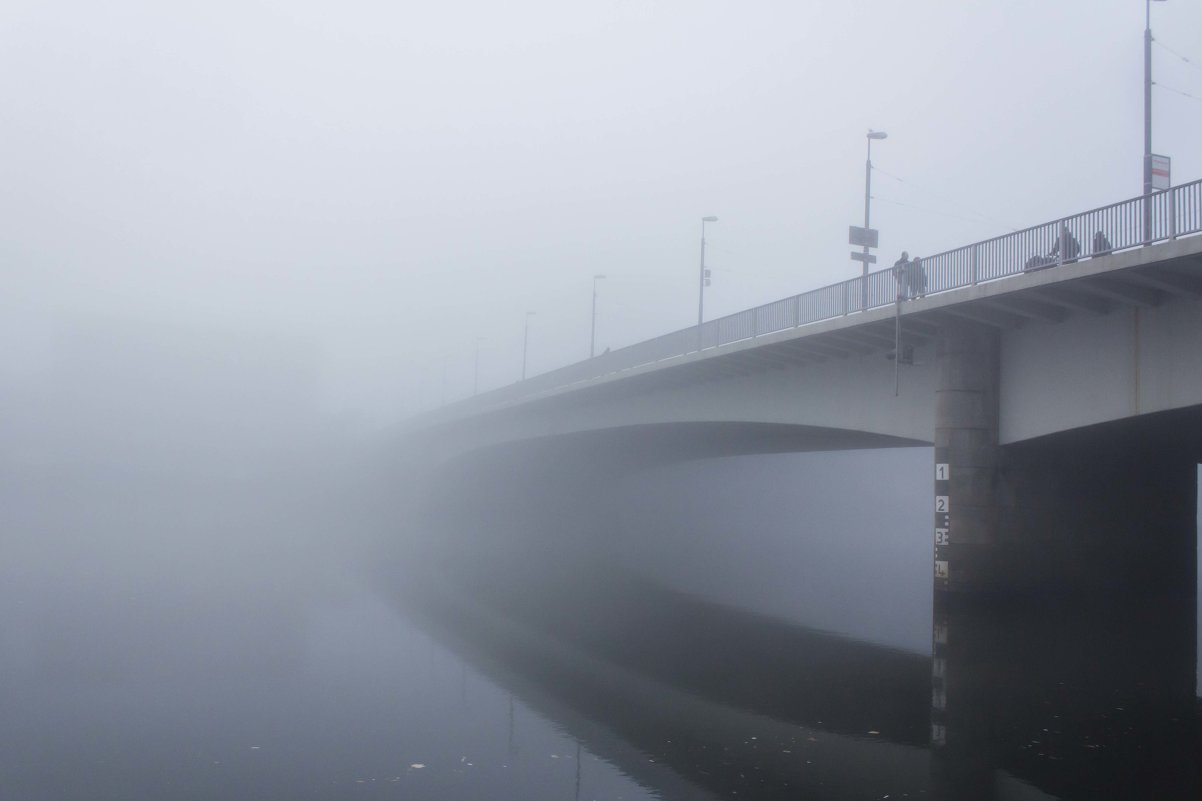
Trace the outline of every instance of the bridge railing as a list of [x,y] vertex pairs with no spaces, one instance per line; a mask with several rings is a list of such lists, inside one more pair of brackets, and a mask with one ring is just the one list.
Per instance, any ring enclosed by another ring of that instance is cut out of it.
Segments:
[[[938,293],[1188,235],[1202,233],[1202,180],[1155,193],[1146,200],[1141,196],[923,258],[924,294]],[[752,308],[604,353],[592,359],[560,368],[488,393],[492,401],[520,397],[764,335],[895,303],[900,289],[891,267],[868,274]]]

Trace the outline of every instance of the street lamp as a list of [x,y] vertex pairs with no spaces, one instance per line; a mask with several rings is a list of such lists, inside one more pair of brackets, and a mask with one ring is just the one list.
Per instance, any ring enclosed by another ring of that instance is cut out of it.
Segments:
[[[705,235],[705,227],[707,223],[718,221],[718,217],[713,215],[701,218],[702,227],[700,257],[699,292],[698,327],[702,325],[703,319],[704,297],[704,289],[710,283],[709,274],[705,267],[705,248],[706,244]],[[700,329],[699,334],[700,339]]]
[[523,345],[523,354],[521,378],[525,381],[527,370],[528,341],[529,323],[530,317],[535,315],[535,311],[527,311],[525,314],[525,319]]
[[595,274],[593,278],[592,309],[591,324],[590,351],[590,359],[594,357],[595,353],[596,312],[597,292],[597,281],[605,279],[606,276],[602,274]]
[[865,170],[864,223],[863,229],[857,229],[853,226],[850,232],[851,244],[862,244],[862,253],[851,252],[851,259],[862,261],[861,300],[861,310],[866,309],[868,301],[868,282],[869,264],[876,259],[870,255],[870,248],[877,245],[876,232],[870,229],[871,173],[872,169],[871,154],[872,141],[887,139],[887,133],[869,129],[866,135],[867,147]]
[[1146,0],[1144,42],[1144,145],[1143,168],[1144,221],[1144,242],[1150,241],[1151,235],[1151,199],[1153,178],[1152,165],[1152,79],[1151,75],[1152,61],[1152,34],[1150,26],[1150,8],[1152,0]]

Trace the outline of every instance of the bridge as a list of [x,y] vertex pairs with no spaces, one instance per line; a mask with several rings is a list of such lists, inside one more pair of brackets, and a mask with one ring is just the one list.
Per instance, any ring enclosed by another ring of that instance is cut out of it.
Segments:
[[[1046,564],[1048,554],[1012,553],[1007,568],[983,554],[1008,536],[1005,531],[1061,507],[1073,469],[1062,475],[1044,475],[1055,456],[1071,458],[1068,442],[1082,455],[1092,446],[1122,447],[1126,467],[1077,490],[1116,497],[1104,488],[1149,482],[1173,461],[1195,465],[1202,452],[1197,433],[1202,427],[1202,247],[1202,180],[1143,197],[1137,197],[924,258],[922,295],[910,298],[890,268],[649,339],[443,408],[413,420],[405,434],[430,459],[525,443],[567,448],[590,462],[631,465],[709,455],[920,445],[935,445],[936,588],[949,589],[1013,583],[1031,575],[1030,559]],[[1136,466],[1135,451],[1151,451],[1155,442],[1164,447]],[[1138,468],[1141,483],[1122,479]]]
[[[983,636],[964,605],[982,597],[1083,590],[1109,600],[1158,598],[1159,636],[1192,656],[1195,639],[1198,463],[1202,462],[1202,235],[1202,180],[1052,221],[922,259],[925,286],[914,292],[887,269],[656,337],[436,410],[410,422],[401,438],[422,463],[439,463],[443,514],[507,514],[527,523],[551,521],[554,531],[581,530],[577,538],[559,537],[553,547],[574,582],[584,583],[597,556],[586,542],[604,534],[606,480],[652,463],[730,454],[933,445],[930,501],[933,587],[930,740],[934,746],[972,747],[998,644]],[[479,567],[468,583],[484,586],[493,567],[511,568],[547,541],[472,544]]]

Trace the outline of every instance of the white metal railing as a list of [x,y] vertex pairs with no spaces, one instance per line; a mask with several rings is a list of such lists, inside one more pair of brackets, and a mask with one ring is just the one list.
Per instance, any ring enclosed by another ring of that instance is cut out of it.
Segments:
[[[938,293],[1086,258],[1202,232],[1202,179],[1150,195],[1145,232],[1145,197],[1137,197],[921,259],[926,294]],[[598,355],[592,359],[568,365],[486,393],[491,402],[516,398],[780,331],[894,303],[899,289],[890,267],[885,269],[742,311]]]

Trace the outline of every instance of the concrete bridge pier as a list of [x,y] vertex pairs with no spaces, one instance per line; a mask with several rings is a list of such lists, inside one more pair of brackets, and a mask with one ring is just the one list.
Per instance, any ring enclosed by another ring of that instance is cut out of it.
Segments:
[[1000,341],[997,330],[967,321],[945,325],[936,342],[937,375],[935,409],[933,565],[934,591],[932,644],[931,741],[936,753],[932,763],[932,786],[939,798],[991,797],[996,760],[991,732],[996,710],[991,690],[994,680],[988,636],[964,620],[977,595],[995,588],[1000,579],[998,546],[999,496],[997,489],[1000,463],[998,402]]
[[[937,372],[934,468],[934,582],[931,715],[933,785],[939,798],[994,797],[999,766],[1022,759],[1021,743],[1044,736],[1049,721],[1024,717],[1021,711],[1075,705],[1101,721],[1114,707],[1186,709],[1193,703],[1195,672],[1198,467],[1202,459],[1202,409],[1194,408],[1114,421],[1005,446],[1000,445],[1001,350],[997,331],[965,321],[944,327],[936,344]],[[1155,767],[1138,762],[1125,767],[1146,782],[1155,782]]]
[[998,469],[1000,461],[998,431],[999,339],[997,330],[967,321],[944,326],[936,343],[937,378],[935,406],[934,475],[934,584],[936,591],[960,592],[987,588],[997,581]]

